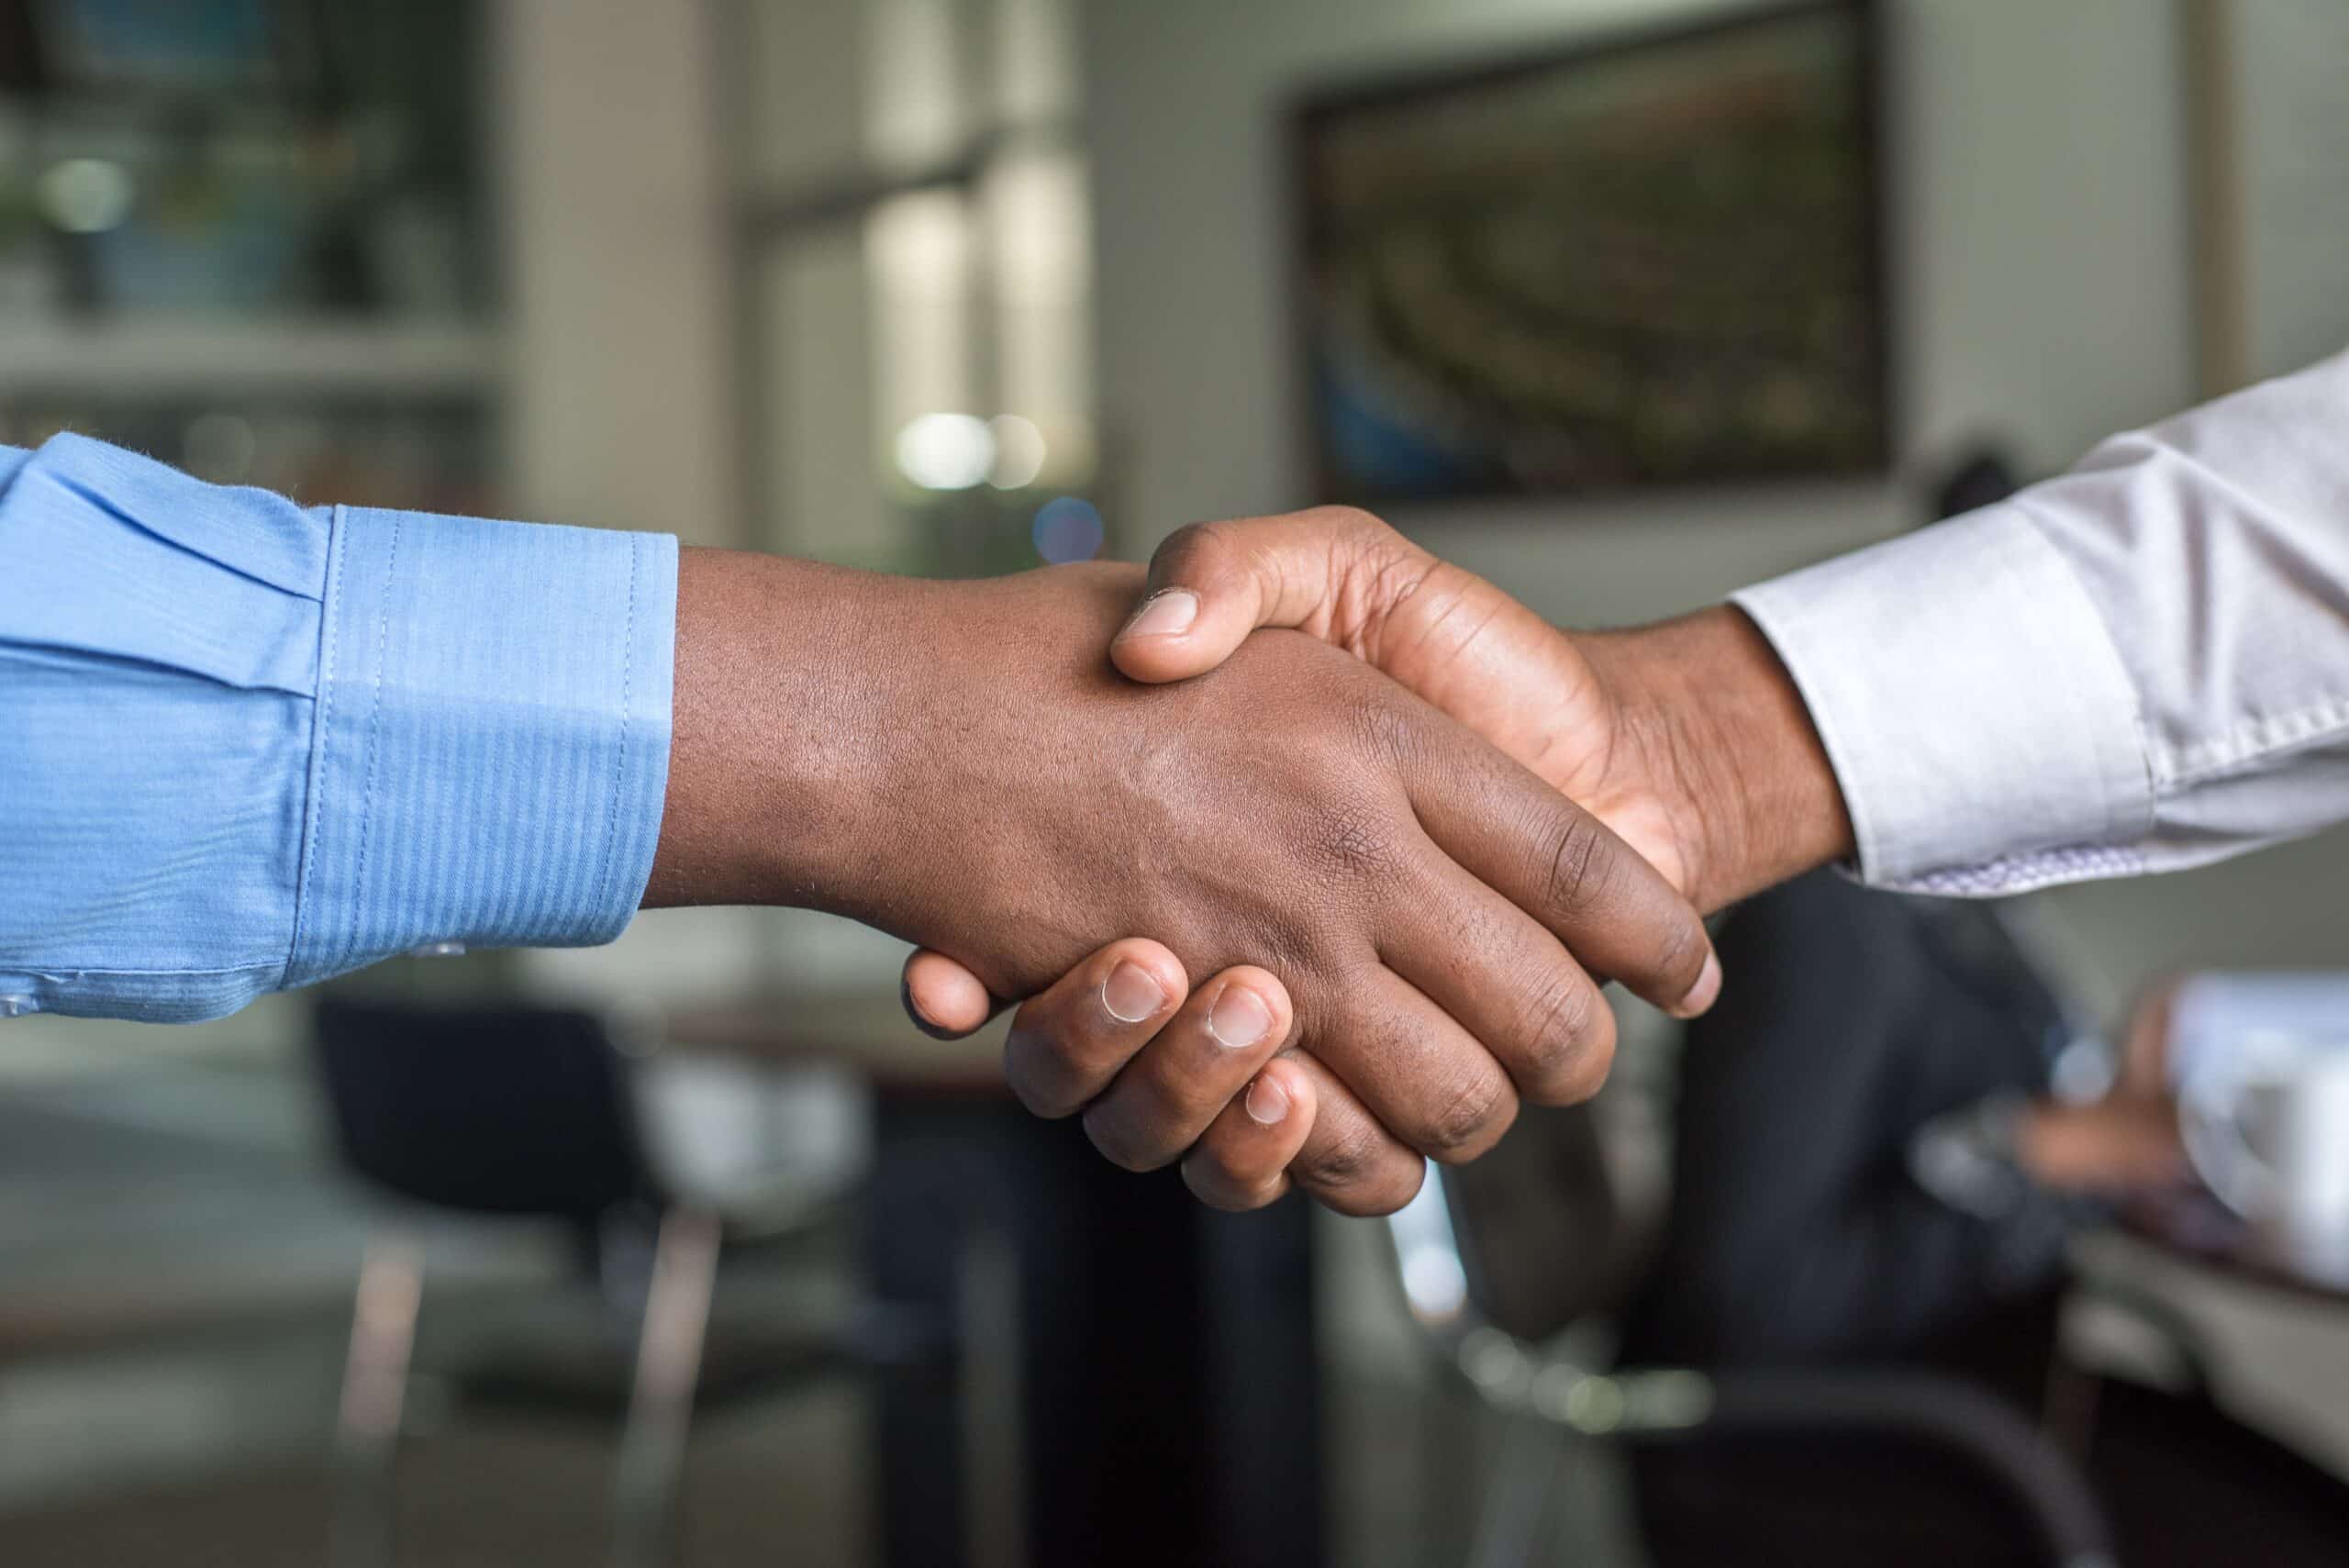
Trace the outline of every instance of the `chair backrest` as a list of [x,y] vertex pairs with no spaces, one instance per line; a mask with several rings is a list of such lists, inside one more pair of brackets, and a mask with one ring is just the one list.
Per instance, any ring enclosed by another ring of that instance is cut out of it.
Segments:
[[1526,1107],[1503,1140],[1479,1161],[1442,1173],[1469,1302],[1482,1320],[1523,1340],[1542,1340],[1594,1312],[1617,1304],[1638,1272],[1628,1225],[1601,1149],[1597,1120],[1587,1105],[1567,1107]]
[[[1633,1307],[1660,1243],[1690,1240],[1669,1233],[1670,1217],[1632,1212],[1614,1185],[1592,1107],[1528,1108],[1504,1140],[1479,1161],[1443,1173],[1442,1190],[1470,1307],[1482,1320],[1523,1340],[1540,1341],[1592,1313]],[[1799,941],[1822,952],[1821,962],[1798,967],[1830,987],[1840,983],[1825,959],[1842,951],[1880,953],[1890,943],[1916,955],[1904,973],[1935,997],[1973,999],[1965,1017],[2001,1022],[2008,1034],[2031,1040],[2029,1071],[2041,1071],[2068,1036],[2061,1000],[1997,911],[1987,906],[1894,898],[1856,889],[1825,874],[1756,901],[1736,919],[1790,922]],[[1738,1083],[1737,1060],[1717,1048],[1693,1053],[1705,1082],[1684,1082],[1684,1095],[1703,1104],[1718,1085],[1733,1085],[1738,1148],[1759,1147],[1774,1130],[1753,1120],[1798,1115],[1799,1106]],[[1708,1176],[1765,1182],[1767,1170],[1724,1171],[1715,1160]],[[1811,1053],[1832,1058],[1831,1042],[1809,1041]]]
[[585,1011],[512,1006],[448,1007],[334,999],[320,1002],[315,1018],[317,1054],[342,1158],[357,1174],[398,1195],[469,1213],[555,1217],[584,1221],[631,1201],[658,1202],[658,1186],[645,1160],[626,1062],[601,1018]]

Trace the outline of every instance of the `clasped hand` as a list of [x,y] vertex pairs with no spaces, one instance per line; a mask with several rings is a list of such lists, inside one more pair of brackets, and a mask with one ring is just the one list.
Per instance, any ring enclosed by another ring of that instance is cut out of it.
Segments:
[[[1241,778],[1181,785],[1188,843],[1224,846],[1204,864],[1173,859],[1174,834],[1147,834],[1130,847],[1169,881],[1220,883],[1231,906],[1185,929],[1153,909],[1132,936],[1100,948],[1022,1005],[1008,1040],[1006,1072],[1024,1104],[1046,1118],[1078,1114],[1104,1155],[1133,1170],[1180,1161],[1195,1193],[1222,1208],[1262,1206],[1297,1184],[1346,1213],[1383,1213],[1408,1200],[1421,1181],[1422,1159],[1464,1160],[1491,1147],[1524,1100],[1562,1104],[1593,1093],[1611,1062],[1614,1020],[1593,978],[1607,975],[1683,1017],[1708,1006],[1720,982],[1690,897],[1724,901],[1700,814],[1671,806],[1680,759],[1634,720],[1599,639],[1596,655],[1482,580],[1437,561],[1364,513],[1334,509],[1186,529],[1158,551],[1141,603],[1110,648],[1119,673],[1206,704],[1228,693],[1248,736]],[[907,1000],[918,1022],[950,1035],[975,1029],[1007,991],[935,951],[908,962]],[[1158,701],[1134,706],[1132,722],[1171,734],[1189,716]],[[1231,851],[1265,827],[1275,840],[1245,871]],[[1130,595],[1131,575],[1101,568],[1094,581]],[[1252,929],[1247,912],[1269,895],[1276,906]],[[1251,961],[1189,983],[1235,955]],[[1263,817],[1274,801],[1296,817]]]
[[1006,1058],[1011,1085],[1040,1114],[1075,1115],[1111,1160],[1140,1169],[1180,1161],[1196,1192],[1224,1207],[1268,1203],[1293,1183],[1347,1213],[1388,1212],[1419,1190],[1425,1157],[1464,1161],[1492,1146],[1524,1100],[1556,1104],[1592,1094],[1610,1065],[1615,1029],[1600,977],[1682,1016],[1704,1009],[1720,981],[1698,912],[1849,849],[1851,827],[1798,695],[1753,625],[1725,608],[1631,633],[1569,636],[1357,511],[1334,510],[1186,529],[1140,571],[1099,563],[967,584],[895,579],[769,558],[692,550],[680,560],[675,695],[664,824],[645,903],[793,903],[859,918],[919,945],[906,974],[908,1006],[940,1033],[974,1029],[1003,999],[1024,999]]

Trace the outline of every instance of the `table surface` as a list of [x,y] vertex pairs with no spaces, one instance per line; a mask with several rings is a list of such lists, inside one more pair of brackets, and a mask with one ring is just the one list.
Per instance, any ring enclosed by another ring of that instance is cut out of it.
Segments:
[[2205,1270],[2302,1295],[2349,1304],[2349,1236],[2331,1238],[2321,1244],[2290,1235],[2281,1228],[2248,1223],[2206,1194],[2193,1193],[2128,1207],[2118,1215],[2118,1229],[2128,1235]]
[[972,1037],[952,1042],[930,1039],[913,1027],[895,995],[873,992],[831,994],[772,990],[682,1006],[665,1015],[662,1031],[666,1050],[774,1063],[822,1062],[846,1066],[878,1083],[894,1087],[1007,1095],[1000,1062],[1008,1017],[999,1018]]

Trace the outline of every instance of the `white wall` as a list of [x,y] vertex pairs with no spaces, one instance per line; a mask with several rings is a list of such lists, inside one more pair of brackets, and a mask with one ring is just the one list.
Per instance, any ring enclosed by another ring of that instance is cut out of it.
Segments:
[[538,519],[678,532],[690,542],[731,543],[738,525],[729,425],[726,218],[712,6],[687,0],[501,0],[496,9],[494,106],[511,324],[510,473],[514,505]]
[[[2099,435],[2184,406],[2192,387],[2175,8],[2145,0],[1902,0],[1892,13],[1897,319],[1906,468],[1928,467],[1971,436],[1995,434],[2039,471],[2065,465]],[[1085,91],[1096,188],[1102,407],[1121,461],[1111,487],[1128,508],[1123,537],[1148,540],[1188,519],[1275,509],[1307,500],[1290,370],[1277,110],[1298,83],[1724,10],[1698,0],[1096,0],[1085,9]],[[1396,511],[1392,519],[1444,554],[1504,583],[1553,619],[1586,624],[1645,618],[1695,606],[1750,580],[1886,535],[1916,521],[1916,502],[1900,487],[1861,484],[1570,505],[1531,503]],[[2091,985],[2109,996],[2143,973],[2177,962],[2344,963],[2349,951],[2319,889],[2349,886],[2349,838],[2339,835],[2304,850],[2183,877],[2054,895]]]
[[[510,410],[513,506],[538,519],[678,532],[690,544],[738,544],[740,527],[728,245],[731,174],[739,153],[768,178],[792,172],[791,159],[829,150],[821,134],[852,111],[851,71],[822,69],[825,60],[853,65],[855,0],[763,7],[752,39],[761,50],[748,148],[729,145],[722,111],[731,61],[717,31],[721,8],[700,0],[499,0],[496,101],[513,337]],[[795,976],[821,984],[886,984],[903,948],[856,927],[794,911],[699,909],[648,913],[608,949],[530,951],[519,958],[525,982],[551,995],[657,1001],[730,993],[763,981]],[[834,377],[860,373],[852,360]]]

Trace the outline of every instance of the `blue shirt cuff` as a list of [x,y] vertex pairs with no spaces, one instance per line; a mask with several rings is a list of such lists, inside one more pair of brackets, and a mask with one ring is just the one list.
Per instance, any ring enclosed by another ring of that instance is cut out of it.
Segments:
[[592,945],[615,939],[640,903],[658,839],[669,756],[677,559],[674,537],[339,507],[332,518],[296,921],[285,983],[304,984],[423,944],[451,941],[486,946]]

